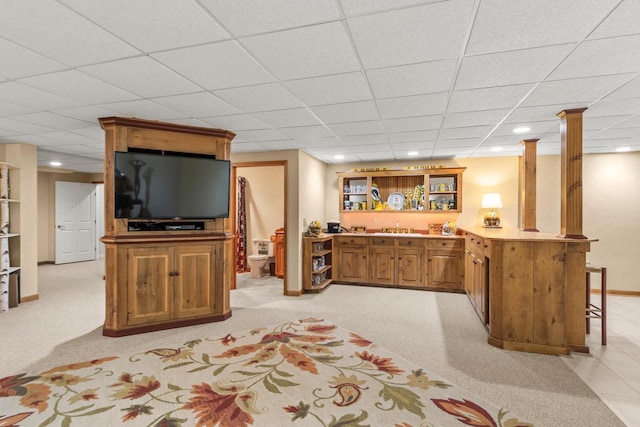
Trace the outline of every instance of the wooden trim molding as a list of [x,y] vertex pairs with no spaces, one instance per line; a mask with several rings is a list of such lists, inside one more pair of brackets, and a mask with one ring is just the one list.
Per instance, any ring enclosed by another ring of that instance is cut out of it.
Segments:
[[39,294],[37,293],[32,295],[26,296],[22,296],[20,299],[20,303],[22,303],[39,300]]
[[[636,297],[640,297],[640,291],[615,290],[608,289],[606,293],[609,295],[627,296]],[[593,289],[592,288],[591,293],[596,294],[601,294],[601,290],[599,289]]]

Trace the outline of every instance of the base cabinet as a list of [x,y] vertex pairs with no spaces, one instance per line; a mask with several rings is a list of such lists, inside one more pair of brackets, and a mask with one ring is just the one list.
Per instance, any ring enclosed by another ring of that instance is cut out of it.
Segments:
[[487,286],[488,282],[486,257],[484,251],[484,240],[472,234],[467,234],[465,238],[465,290],[474,309],[484,325],[488,325],[489,321],[488,312],[488,291]]
[[[230,309],[225,312],[224,305],[215,303],[221,301],[225,288],[229,286],[224,269],[216,266],[224,266],[224,239],[219,241],[190,243],[184,242],[179,244],[159,242],[150,247],[149,242],[137,244],[121,244],[107,249],[115,252],[116,265],[111,266],[116,273],[107,277],[107,312],[104,334],[110,336],[117,336],[187,325],[222,320],[230,316]],[[114,280],[118,276],[126,286],[117,286]]]
[[367,243],[368,238],[364,237],[350,236],[333,236],[333,246],[335,255],[334,260],[334,265],[338,267],[334,270],[334,279],[338,281],[356,283],[366,283],[368,279],[368,261],[367,257],[368,247]]
[[414,287],[423,287],[425,282],[424,243],[423,239],[384,237],[373,237],[370,244],[371,276],[371,283],[379,285]]
[[462,258],[462,240],[438,239],[433,239],[428,241],[428,280],[427,287],[431,289],[440,290],[446,290],[459,292],[463,291],[463,281],[465,274]]

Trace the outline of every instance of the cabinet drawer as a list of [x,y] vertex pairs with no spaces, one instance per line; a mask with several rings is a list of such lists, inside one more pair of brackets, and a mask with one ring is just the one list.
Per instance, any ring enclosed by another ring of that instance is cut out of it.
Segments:
[[371,238],[371,245],[380,246],[394,246],[394,242],[396,238],[392,237],[375,237]]
[[462,247],[462,240],[456,239],[429,239],[428,243],[428,247],[431,248],[454,249]]
[[354,236],[343,236],[337,237],[337,236],[333,238],[336,245],[348,245],[367,246],[368,237]]
[[424,246],[424,239],[422,238],[400,238],[396,239],[399,247],[407,247],[412,248],[410,247],[423,248]]

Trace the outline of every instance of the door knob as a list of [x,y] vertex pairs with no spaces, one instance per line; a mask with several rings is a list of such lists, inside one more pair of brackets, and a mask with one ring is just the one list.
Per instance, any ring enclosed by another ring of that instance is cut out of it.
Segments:
[[66,229],[65,228],[65,226],[63,225],[59,225],[56,227],[62,230]]

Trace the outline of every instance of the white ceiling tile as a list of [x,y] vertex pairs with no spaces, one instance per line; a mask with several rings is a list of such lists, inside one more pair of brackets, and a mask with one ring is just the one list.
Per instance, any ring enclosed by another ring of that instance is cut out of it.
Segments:
[[596,117],[597,116],[611,116],[624,115],[639,112],[640,110],[640,98],[629,98],[627,99],[605,99],[597,102],[589,106],[588,110],[584,114],[585,117],[590,116]]
[[179,112],[186,116],[193,117],[197,117],[223,115],[227,115],[239,113],[242,111],[222,100],[218,97],[208,92],[199,92],[190,94],[178,95],[166,97],[153,98],[153,101],[174,111]]
[[406,117],[444,114],[449,95],[446,91],[441,93],[420,95],[381,99],[376,101],[381,116],[386,119]]
[[[514,140],[519,141],[523,139],[529,139],[534,138],[538,135],[541,135],[560,125],[560,118],[549,118],[549,120],[523,123],[518,123],[518,126],[511,123],[502,124],[496,129],[492,135],[499,136],[505,135],[506,136],[511,136]],[[530,128],[530,130],[524,134],[517,134],[512,131],[517,127],[525,127],[525,126]]]
[[261,142],[262,146],[269,150],[293,150],[298,149],[305,148],[305,144],[301,142],[290,140],[280,140],[278,141],[269,141]]
[[340,0],[345,14],[346,16],[365,14],[387,10],[414,6],[418,3],[434,3],[442,0],[425,0],[418,2],[415,0]]
[[441,148],[438,147],[434,148],[432,158],[440,158],[445,159],[459,157],[464,157],[468,155],[473,153],[475,147],[451,147]]
[[435,141],[416,141],[414,142],[410,142],[394,143],[391,145],[394,152],[403,151],[416,150],[420,151],[420,155],[430,155],[432,150],[435,145]]
[[[279,79],[284,80],[350,72],[359,70],[359,66],[349,39],[341,22],[333,22],[324,24],[250,37],[242,40],[247,49],[269,70]],[[281,58],[288,58],[284,62]]]
[[325,137],[313,138],[305,139],[298,142],[304,143],[306,147],[310,148],[326,146],[340,146],[340,141],[337,137],[333,136]]
[[17,120],[8,118],[0,118],[0,129],[4,129],[14,135],[27,134],[33,134],[49,132],[54,130],[54,128],[49,127]]
[[481,138],[463,138],[461,139],[452,139],[437,141],[436,145],[436,149],[450,148],[471,147],[475,147],[479,145],[482,140]]
[[440,61],[401,66],[367,71],[367,77],[369,81],[376,99],[441,92],[449,90],[452,81],[456,64],[456,60],[445,60]]
[[633,115],[610,116],[600,117],[591,117],[583,115],[583,130],[600,130],[615,126],[619,124],[623,124],[633,117]]
[[468,0],[429,4],[424,6],[353,18],[347,22],[365,69],[437,60],[447,58],[457,57],[461,51],[465,36],[465,31],[469,25],[474,2]]
[[557,118],[558,113],[566,109],[583,108],[587,106],[585,103],[571,103],[567,104],[561,104],[530,107],[518,107],[503,123],[516,123],[524,125],[537,121],[545,121]]
[[0,116],[7,117],[15,116],[16,115],[25,114],[37,111],[35,109],[22,106],[11,103],[0,101]]
[[341,136],[340,139],[341,142],[350,146],[356,146],[366,144],[389,144],[389,140],[386,134],[368,134],[366,135],[359,135]]
[[580,102],[588,102],[603,97],[619,87],[629,81],[634,76],[628,75],[612,75],[608,76],[604,76],[580,78],[564,80],[546,81],[539,84],[524,101],[521,105],[524,107],[529,106],[564,104]]
[[234,40],[158,53],[151,55],[156,60],[203,87],[210,90],[271,82],[273,78],[243,49]]
[[287,81],[283,83],[295,96],[308,106],[358,101],[372,99],[372,95],[367,82],[362,73],[358,72],[333,75]]
[[266,124],[258,120],[250,114],[238,114],[236,115],[232,115],[216,117],[203,117],[201,120],[217,128],[230,130],[234,132],[241,130],[246,130],[265,129],[271,127]]
[[437,129],[441,127],[443,116],[441,115],[434,115],[430,116],[423,116],[406,118],[390,119],[384,120],[384,124],[387,131],[391,133],[406,132],[428,130]]
[[[497,146],[518,145],[524,139],[535,139],[533,138],[523,137],[520,135],[501,135],[497,136],[493,135],[483,140],[483,145],[490,146]],[[534,138],[537,139],[542,140],[542,137],[538,138]]]
[[434,129],[435,130],[427,130],[402,132],[390,133],[388,135],[389,141],[394,145],[398,143],[413,142],[435,141],[438,135],[438,130]]
[[253,113],[252,116],[253,116],[260,121],[274,127],[292,127],[318,125],[321,125],[317,118],[306,108],[298,108],[294,109],[291,109]]
[[89,105],[83,105],[85,106],[60,109],[56,109],[55,113],[63,116],[94,123],[96,125],[98,125],[98,118],[117,116],[120,113],[100,107]]
[[606,100],[627,98],[640,98],[640,77],[637,77],[632,80],[610,94],[604,98]]
[[87,136],[93,139],[99,140],[105,142],[105,134],[103,130],[102,130],[100,126],[95,126],[95,127],[76,129],[72,130],[73,133],[75,133]]
[[[21,1],[19,2],[3,2],[0,18],[0,25],[3,37],[52,59],[71,66],[77,66],[140,54],[138,50],[93,23],[70,10],[59,3],[52,1]],[[114,9],[121,15],[123,9]]]
[[232,105],[246,112],[255,112],[271,110],[295,108],[302,107],[302,104],[285,89],[279,84],[274,83],[247,87],[218,90],[213,93]]
[[590,34],[589,39],[612,37],[628,34],[638,33],[638,20],[640,16],[640,2],[632,0],[627,0],[620,3],[616,9]]
[[339,104],[311,107],[311,109],[324,124],[329,124],[374,120],[380,119],[374,101],[362,101],[358,102]]
[[358,155],[361,153],[374,152],[379,152],[383,151],[386,152],[390,150],[390,146],[387,142],[387,144],[367,144],[354,146],[350,147],[352,152]]
[[3,60],[0,70],[0,75],[6,78],[15,79],[27,76],[61,70],[69,68],[61,63],[48,58],[45,56],[35,52],[4,39],[0,39],[0,58],[10,58],[10,60]]
[[242,153],[263,152],[268,150],[257,143],[241,143],[237,142],[231,145],[231,153]]
[[315,0],[311,2],[302,2],[295,0],[271,0],[267,2],[260,0],[248,0],[231,2],[222,0],[202,0],[201,3],[208,9],[236,36],[243,36],[298,27],[334,20],[341,16],[334,0]]
[[100,79],[120,88],[144,97],[153,97],[173,95],[201,91],[201,87],[186,79],[148,56],[144,56],[79,68],[80,71]]
[[33,77],[21,79],[21,83],[46,91],[71,98],[89,104],[94,104],[123,101],[138,99],[138,96],[80,72],[76,70],[69,70]]
[[384,133],[385,130],[381,122],[377,121],[365,121],[367,122],[363,122],[341,123],[327,126],[338,136],[363,135]]
[[485,88],[483,89],[477,89],[454,91],[451,96],[447,112],[452,113],[468,111],[489,110],[504,108],[508,108],[518,104],[524,98],[534,85],[532,84],[517,85]]
[[598,40],[587,41],[583,43],[564,61],[558,67],[551,75],[550,79],[567,79],[571,78],[624,73],[640,73],[640,60],[638,55],[629,53],[640,51],[640,34],[638,35]]
[[640,115],[636,115],[631,118],[632,119],[626,120],[621,122],[614,127],[618,128],[635,127],[640,127]]
[[281,128],[280,131],[285,135],[292,139],[297,140],[310,139],[314,140],[320,138],[330,137],[334,136],[330,129],[324,126],[319,125],[317,126],[307,126],[297,127]]
[[304,151],[316,154],[328,154],[332,156],[339,153],[346,154],[344,146],[338,145],[334,146],[328,145],[318,145],[320,146],[311,147]]
[[236,137],[233,141],[242,142],[258,142],[267,141],[284,140],[288,138],[277,130],[273,129],[265,129],[263,130],[244,130],[236,132]]
[[150,52],[206,43],[229,38],[227,32],[195,2],[187,0],[137,0],[133,2],[126,0],[111,0],[107,2],[89,2],[82,0],[61,0],[67,5],[145,52]]
[[438,138],[441,140],[451,139],[468,138],[480,138],[486,136],[490,132],[493,127],[491,126],[470,126],[466,127],[449,128],[441,129]]
[[553,0],[539,0],[532,2],[505,0],[482,1],[479,9],[467,49],[467,54],[475,54],[543,46],[579,41],[586,37],[620,0],[567,0],[560,2]]
[[500,109],[498,110],[492,110],[472,112],[449,113],[445,116],[442,128],[444,128],[489,125],[494,124],[500,121],[511,111],[507,109]]
[[563,44],[560,45],[511,51],[464,57],[456,81],[455,89],[457,90],[536,82],[543,80],[573,48],[575,44]]
[[365,152],[357,153],[357,159],[364,162],[387,161],[393,158],[393,152],[390,150],[386,151],[374,152]]
[[640,134],[640,127],[635,128],[631,127],[626,128],[612,128],[600,131],[592,134],[592,139],[606,139],[631,138],[637,138]]
[[68,98],[27,86],[21,83],[8,81],[0,84],[0,98],[3,101],[40,110],[53,110],[61,108],[77,107],[81,105],[79,102]]
[[56,145],[81,144],[89,146],[99,144],[100,148],[104,151],[104,139],[95,139],[88,136],[72,132],[66,131],[60,131],[56,132],[51,132],[40,134],[41,137],[48,138],[61,142],[58,144],[54,144]]
[[101,107],[118,112],[121,115],[153,120],[167,120],[172,119],[185,118],[184,115],[164,107],[154,102],[147,100],[138,100],[132,101],[104,104]]
[[90,127],[91,126],[95,126],[95,123],[70,118],[47,112],[40,112],[36,113],[32,113],[13,117],[13,119],[27,123],[45,126],[57,129],[74,129]]

